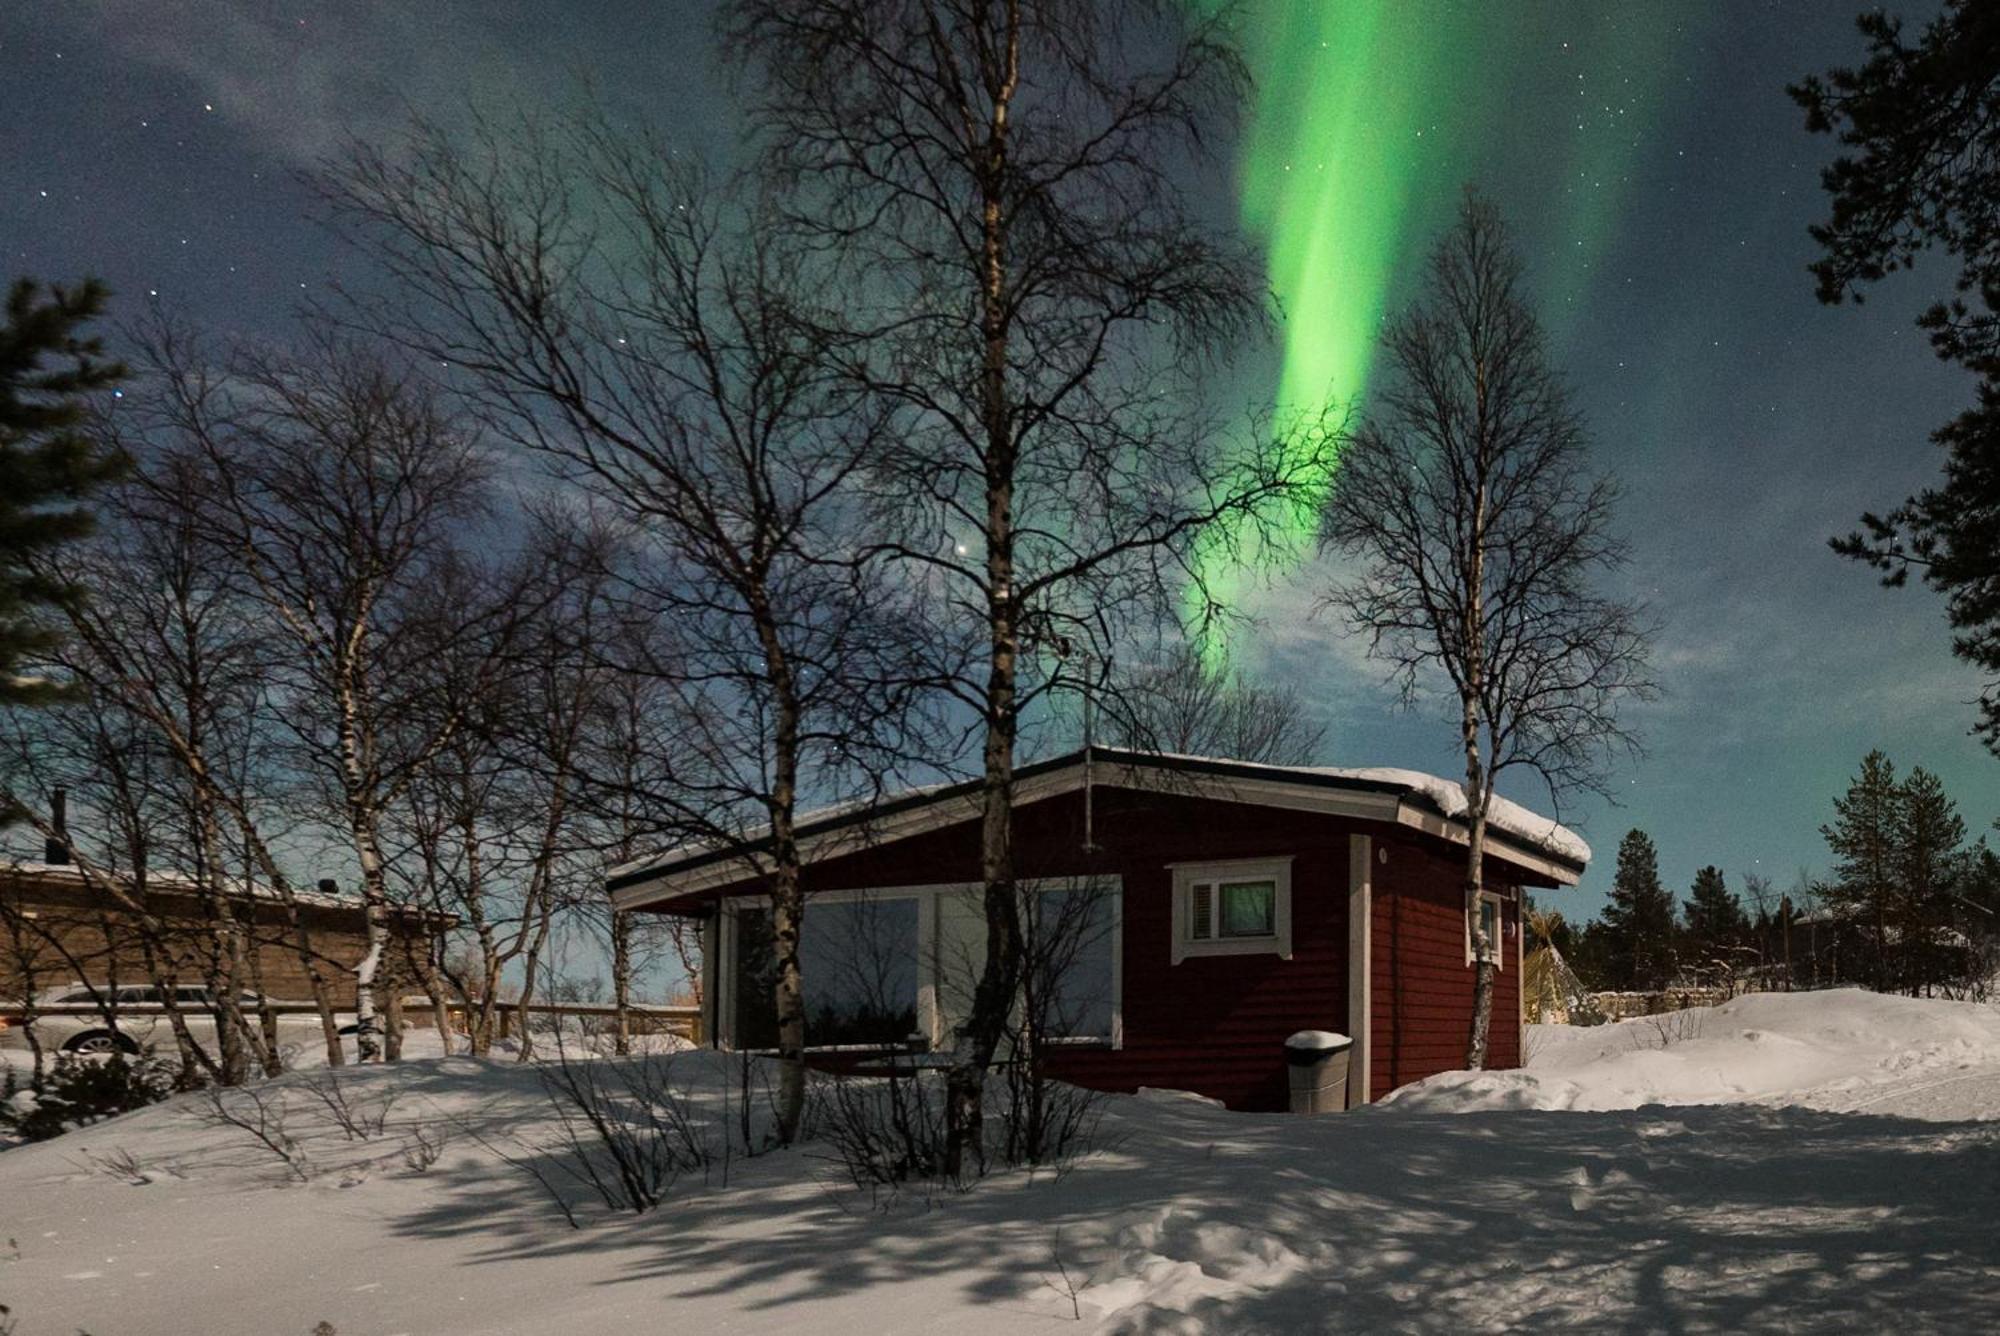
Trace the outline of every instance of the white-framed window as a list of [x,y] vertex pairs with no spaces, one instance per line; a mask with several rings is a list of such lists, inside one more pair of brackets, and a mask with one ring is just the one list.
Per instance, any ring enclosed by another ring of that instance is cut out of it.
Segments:
[[[834,1049],[902,1044],[919,1030],[922,1007],[920,959],[924,905],[908,894],[841,893],[808,897],[798,939],[809,1047]],[[737,1049],[763,1050],[776,1047],[775,966],[768,900],[743,896],[726,907],[723,948],[726,977],[724,1042]]]
[[[1505,967],[1507,941],[1503,896],[1490,891],[1481,891],[1478,897],[1477,909],[1478,919],[1486,944],[1485,958],[1491,960],[1499,969]],[[1465,958],[1468,966],[1476,962],[1472,921],[1468,919],[1465,930]]]
[[[810,893],[800,935],[809,1049],[878,1048],[919,1034],[935,1046],[947,1042],[968,1008],[984,954],[984,915],[979,884],[950,883]],[[1020,880],[1030,960],[1046,1043],[1122,1046],[1122,895],[1117,876]],[[768,901],[755,895],[724,900],[707,968],[720,1046],[754,1051],[771,1048],[776,1041]]]
[[1291,857],[1171,865],[1174,887],[1173,964],[1192,956],[1240,954],[1271,954],[1291,958]]

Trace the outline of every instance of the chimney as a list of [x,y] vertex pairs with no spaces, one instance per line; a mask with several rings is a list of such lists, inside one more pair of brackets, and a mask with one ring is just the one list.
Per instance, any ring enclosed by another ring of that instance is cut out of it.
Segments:
[[337,880],[330,878],[320,878],[317,883],[317,888],[320,893],[329,897],[337,897],[341,893]]
[[71,863],[71,854],[67,839],[66,816],[66,789],[56,788],[51,795],[51,832],[45,841],[44,862],[53,866],[63,866]]

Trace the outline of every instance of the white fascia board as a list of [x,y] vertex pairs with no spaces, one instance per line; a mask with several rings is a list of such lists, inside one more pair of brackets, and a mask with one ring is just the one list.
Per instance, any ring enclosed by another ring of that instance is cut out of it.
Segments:
[[[982,809],[977,791],[912,807],[905,811],[798,838],[801,862],[806,864],[884,844],[977,817]],[[760,868],[748,857],[723,858],[682,873],[664,871],[656,878],[624,887],[610,894],[614,907],[625,911],[738,882],[757,876]],[[1070,787],[1081,787],[1081,765],[1026,779],[1016,784],[1015,803],[1019,805],[1053,795]]]
[[[1463,844],[1467,837],[1446,819],[1413,806],[1397,793],[1344,789],[1272,778],[1223,775],[1174,768],[1127,765],[1111,759],[1096,759],[1091,765],[1093,784],[1320,814],[1405,824]],[[810,863],[880,845],[977,817],[982,809],[978,790],[799,838],[801,861]],[[679,874],[665,869],[658,877],[611,892],[612,904],[622,911],[735,883],[757,875],[757,865],[747,857],[723,858]],[[1082,788],[1086,768],[1079,762],[1016,782],[1014,802],[1020,806]],[[1577,876],[1560,865],[1517,852],[1508,844],[1505,857],[1573,885]]]
[[[1489,825],[1487,842],[1497,855],[1508,861],[1550,878],[1561,885],[1572,886],[1578,883],[1580,874],[1571,867],[1548,858],[1502,834],[1497,837]],[[1459,845],[1469,845],[1471,835],[1466,827],[1431,810],[1408,802],[1400,802],[1395,818],[1401,824]]]

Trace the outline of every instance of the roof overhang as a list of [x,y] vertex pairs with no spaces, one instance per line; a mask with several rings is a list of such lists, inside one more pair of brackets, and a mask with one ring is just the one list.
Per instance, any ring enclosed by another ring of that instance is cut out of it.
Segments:
[[[1394,782],[1327,775],[1272,766],[1099,748],[1022,767],[1016,771],[1014,804],[1018,807],[1079,790],[1086,785],[1172,794],[1395,824],[1463,846],[1470,841],[1466,824],[1445,814],[1425,793]],[[879,846],[979,817],[983,786],[976,780],[911,793],[868,807],[802,819],[797,838],[802,862],[809,864]],[[755,836],[743,846],[682,849],[612,869],[606,884],[615,908],[641,909],[727,887],[763,875]],[[1488,826],[1487,843],[1494,855],[1559,885],[1576,885],[1583,866]]]

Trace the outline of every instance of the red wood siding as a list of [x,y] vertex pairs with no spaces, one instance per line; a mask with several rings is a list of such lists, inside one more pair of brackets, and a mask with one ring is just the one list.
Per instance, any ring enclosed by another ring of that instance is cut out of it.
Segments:
[[[1152,807],[1121,820],[1124,882],[1123,1049],[1062,1053],[1054,1067],[1060,1074],[1096,1087],[1129,1091],[1144,1085],[1191,1089],[1239,1109],[1283,1109],[1288,1100],[1282,1041],[1300,1029],[1347,1030],[1347,904],[1348,836],[1355,823],[1249,806],[1134,794],[1131,801]],[[1291,959],[1270,954],[1194,957],[1172,964],[1172,876],[1168,862],[1291,856]]]
[[[1463,1066],[1470,1032],[1475,969],[1466,963],[1462,850],[1400,840],[1384,842],[1389,858],[1375,867],[1371,945],[1374,986],[1371,1093],[1375,1099],[1402,1085]],[[1520,1065],[1519,956],[1519,892],[1489,880],[1489,888],[1503,893],[1504,966],[1496,976],[1487,1066],[1495,1069]]]
[[[1017,875],[1026,878],[1112,874],[1122,882],[1122,1049],[1074,1049],[1055,1054],[1051,1064],[1063,1077],[1099,1088],[1128,1091],[1147,1085],[1196,1090],[1238,1108],[1282,1109],[1288,1099],[1281,1043],[1299,1028],[1346,1030],[1347,836],[1359,823],[1262,807],[1130,790],[1096,790],[1093,853],[1083,851],[1082,798],[1072,793],[1022,807],[1016,814]],[[1171,959],[1172,862],[1292,856],[1292,959],[1255,955],[1192,958],[1175,965]],[[978,824],[967,822],[877,848],[829,860],[807,870],[807,892],[978,880]]]
[[[1095,792],[1094,853],[1084,850],[1082,796],[1072,793],[1025,806],[1016,811],[1017,876],[1026,879],[1112,874],[1122,879],[1122,1049],[1071,1049],[1053,1055],[1061,1075],[1092,1087],[1124,1091],[1150,1085],[1193,1090],[1239,1109],[1280,1110],[1289,1102],[1282,1041],[1301,1028],[1351,1031],[1347,997],[1349,836],[1370,833],[1391,848],[1389,863],[1375,867],[1374,972],[1375,1087],[1378,1092],[1462,1064],[1471,992],[1451,845],[1382,823],[1177,795],[1100,788]],[[1172,863],[1291,856],[1292,959],[1263,955],[1194,957],[1172,964]],[[977,821],[968,821],[808,866],[805,890],[816,892],[978,881]],[[1511,953],[1495,1002],[1493,1066],[1513,1065],[1518,1059],[1517,973]],[[757,887],[740,883],[715,895],[751,893]]]

